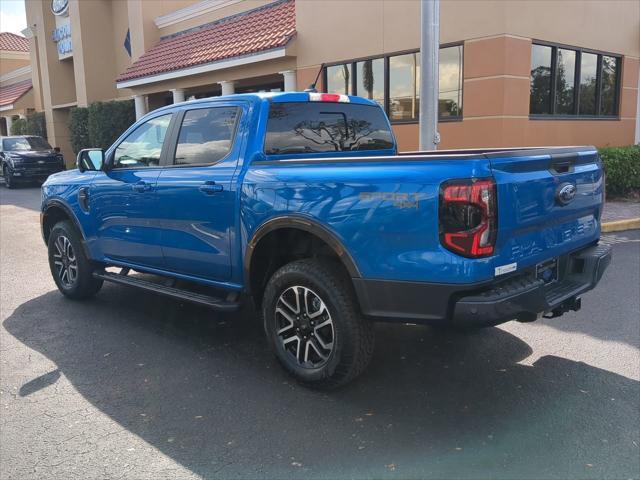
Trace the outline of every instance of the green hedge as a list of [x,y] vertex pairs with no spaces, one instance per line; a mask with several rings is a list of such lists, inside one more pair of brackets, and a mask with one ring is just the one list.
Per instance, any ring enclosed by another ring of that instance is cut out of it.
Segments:
[[29,135],[39,136],[47,139],[46,121],[44,112],[36,112],[27,114],[26,119],[26,128],[25,134]]
[[92,103],[88,108],[80,107],[72,109],[69,126],[71,138],[71,144],[75,153],[84,148],[107,148],[131,125],[135,122],[135,114],[134,101],[120,101],[98,102]]
[[606,192],[608,197],[637,196],[640,192],[640,145],[622,147],[608,147],[600,149],[599,151],[604,163],[604,167],[606,174]]
[[90,140],[88,129],[88,108],[72,108],[70,114],[69,128],[70,132],[70,141],[73,151],[76,153],[85,148],[91,148],[92,144]]
[[29,135],[40,136],[47,139],[46,122],[44,112],[35,112],[27,114],[26,119],[18,118],[13,119],[13,122],[11,128],[10,135]]
[[26,119],[21,118],[18,118],[14,119],[11,127],[11,131],[8,133],[11,135],[26,135],[27,133],[26,129],[27,125]]

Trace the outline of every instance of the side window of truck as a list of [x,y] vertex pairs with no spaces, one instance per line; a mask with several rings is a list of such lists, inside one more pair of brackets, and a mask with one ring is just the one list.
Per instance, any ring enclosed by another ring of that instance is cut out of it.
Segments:
[[203,165],[216,163],[224,158],[232,148],[240,109],[233,106],[225,106],[190,110],[185,113],[179,133],[174,160],[174,165]]
[[159,165],[160,158],[165,137],[171,120],[172,114],[167,114],[149,120],[139,126],[131,133],[116,147],[113,162],[113,168],[135,168],[154,167]]

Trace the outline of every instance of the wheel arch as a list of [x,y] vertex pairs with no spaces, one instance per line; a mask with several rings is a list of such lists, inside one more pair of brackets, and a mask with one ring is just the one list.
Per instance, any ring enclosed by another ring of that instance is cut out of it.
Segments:
[[255,230],[247,245],[244,257],[243,264],[245,287],[250,294],[260,294],[256,289],[255,271],[256,267],[256,260],[261,249],[268,248],[264,243],[267,239],[280,232],[291,231],[298,231],[327,246],[340,263],[351,278],[360,278],[361,274],[354,260],[337,235],[326,227],[314,220],[301,216],[282,216],[268,220]]
[[61,201],[57,200],[51,200],[47,202],[42,211],[41,218],[41,226],[42,236],[46,245],[48,242],[49,236],[55,224],[63,220],[70,220],[80,234],[83,247],[85,249],[85,240],[84,233],[78,220],[71,208]]

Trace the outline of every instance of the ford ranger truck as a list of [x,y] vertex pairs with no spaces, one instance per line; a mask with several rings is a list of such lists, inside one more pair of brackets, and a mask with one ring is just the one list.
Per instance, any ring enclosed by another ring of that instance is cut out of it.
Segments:
[[43,186],[41,223],[52,275],[60,291],[71,300],[95,296],[105,281],[125,285],[224,311],[233,311],[250,298],[263,320],[267,341],[286,370],[305,385],[327,388],[346,384],[362,372],[373,355],[375,320],[461,328],[489,327],[512,320],[527,322],[580,309],[580,297],[598,283],[611,259],[610,247],[598,244],[603,200],[603,167],[595,147],[482,149],[399,153],[386,113],[375,102],[360,97],[310,92],[288,92],[232,95],[177,103],[151,112],[135,123],[107,150],[90,149],[79,152],[76,169],[52,175]]

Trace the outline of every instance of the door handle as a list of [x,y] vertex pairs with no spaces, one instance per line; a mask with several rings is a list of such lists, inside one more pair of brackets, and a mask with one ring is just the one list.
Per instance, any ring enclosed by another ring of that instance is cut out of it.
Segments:
[[223,185],[217,184],[213,181],[207,181],[199,187],[199,190],[208,195],[223,191]]
[[152,185],[144,181],[140,181],[132,185],[133,190],[137,192],[146,192],[151,190],[152,189]]

